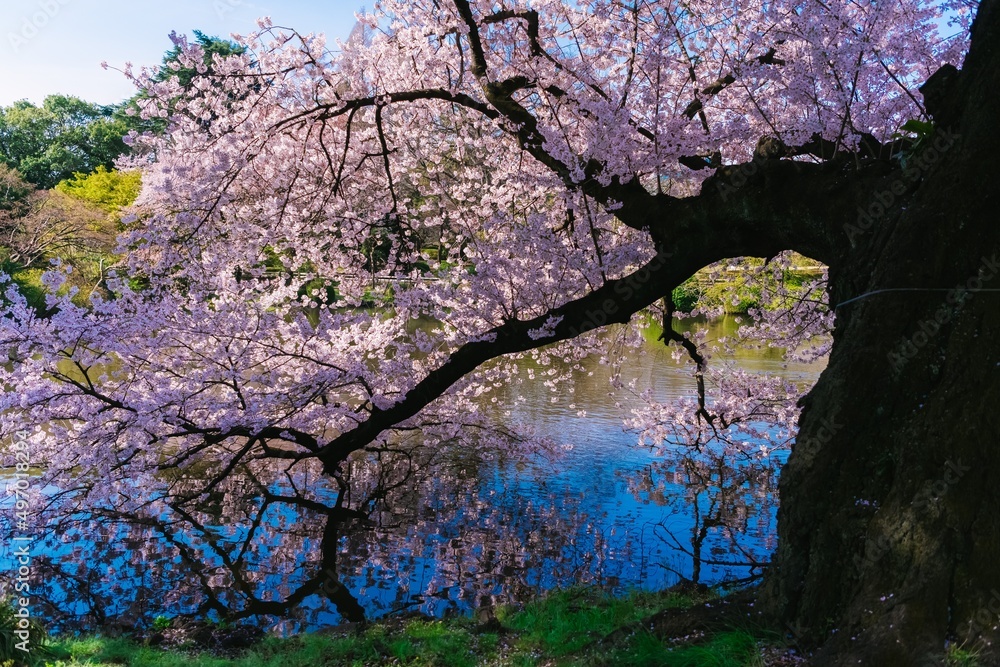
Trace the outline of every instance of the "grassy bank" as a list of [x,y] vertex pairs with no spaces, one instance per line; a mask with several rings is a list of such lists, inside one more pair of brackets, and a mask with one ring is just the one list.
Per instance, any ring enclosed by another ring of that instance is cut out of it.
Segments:
[[52,656],[37,663],[57,667],[95,666],[166,667],[193,665],[208,667],[284,667],[406,665],[469,667],[480,665],[542,666],[585,665],[724,667],[801,664],[781,646],[778,634],[767,630],[754,613],[751,598],[719,598],[711,594],[641,593],[617,599],[589,589],[557,592],[520,609],[481,610],[473,617],[432,620],[427,618],[391,619],[365,626],[343,627],[286,639],[266,638],[241,651],[224,654],[199,649],[196,643],[181,641],[169,648],[149,644],[163,641],[163,632],[142,638],[62,638],[51,643]]

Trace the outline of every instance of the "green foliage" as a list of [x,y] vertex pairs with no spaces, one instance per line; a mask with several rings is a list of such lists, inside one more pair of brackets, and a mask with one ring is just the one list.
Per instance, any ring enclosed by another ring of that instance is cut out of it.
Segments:
[[740,667],[750,664],[759,653],[758,640],[752,635],[744,631],[734,631],[717,634],[703,645],[689,646],[672,651],[659,662],[646,662],[640,664],[649,665],[659,664],[670,667]]
[[302,285],[298,291],[299,298],[308,297],[314,300],[318,303],[327,305],[336,303],[339,297],[336,289],[336,285],[331,281],[321,278],[313,278]]
[[268,638],[238,656],[228,657],[175,649],[170,651],[147,646],[125,639],[67,639],[57,644],[55,667],[68,667],[124,665],[131,667],[172,667],[183,665],[210,667],[363,667],[386,664],[428,667],[473,667],[478,665],[556,667],[581,665],[595,667],[615,665],[642,667],[731,667],[760,665],[760,644],[777,636],[757,627],[736,627],[689,639],[661,637],[653,633],[649,620],[664,610],[690,608],[715,598],[712,593],[686,596],[675,593],[635,593],[619,599],[589,588],[554,592],[520,610],[498,608],[495,622],[477,627],[471,618],[396,620],[388,620],[371,625],[296,636],[288,639]]
[[376,625],[363,631],[338,634],[308,634],[288,639],[268,638],[239,657],[229,658],[200,653],[172,652],[137,644],[129,640],[96,638],[65,640],[59,643],[56,652],[61,667],[89,665],[127,665],[131,667],[173,667],[177,665],[200,665],[206,667],[297,667],[386,664],[396,660],[399,664],[450,667],[472,667],[480,663],[480,658],[494,655],[498,637],[493,634],[476,634],[468,623],[418,620],[403,624]]
[[0,262],[0,272],[8,275],[17,286],[20,293],[27,301],[30,306],[39,312],[43,312],[45,308],[45,302],[47,291],[41,280],[44,270],[36,268],[22,268],[8,261]]
[[170,628],[172,624],[172,618],[165,616],[161,615],[154,618],[153,629],[160,631]]
[[[51,267],[51,260],[57,259],[73,267],[66,288],[77,288],[77,302],[82,305],[103,280],[104,270],[115,262],[113,252],[117,224],[106,214],[107,210],[59,190],[37,190],[22,179],[17,171],[0,164],[0,232],[4,245],[0,246],[0,272],[10,276],[35,309],[43,313],[46,292],[41,281],[42,273]],[[120,179],[118,173],[99,168],[95,179],[79,176],[71,183],[87,183],[82,189],[85,195],[93,193],[100,198],[103,185]],[[136,177],[129,178],[137,183]]]
[[738,273],[734,275],[728,275],[720,281],[714,282],[705,288],[701,298],[703,302],[712,307],[721,307],[729,314],[745,313],[752,309],[761,307],[761,297],[762,291],[760,285],[748,279],[747,274]]
[[377,227],[371,232],[369,236],[362,244],[360,250],[362,254],[365,258],[364,269],[367,273],[376,273],[381,270],[387,265],[392,247],[392,241],[388,229],[381,227]]
[[571,590],[553,594],[506,618],[505,625],[520,631],[519,651],[507,665],[616,665],[640,667],[736,667],[758,665],[761,645],[776,638],[777,634],[758,627],[733,628],[690,640],[657,636],[650,630],[647,620],[663,610],[687,608],[702,604],[714,595],[690,597],[672,593],[636,593],[624,598],[610,597],[591,590]]
[[953,644],[948,647],[945,658],[945,665],[948,667],[978,667],[981,663],[978,651],[969,649],[959,645]]
[[39,108],[28,101],[19,101],[8,107],[0,107],[0,162],[19,171],[25,180],[43,188],[51,188],[60,181],[72,177],[74,173],[89,173],[99,166],[112,167],[115,159],[127,151],[122,138],[129,129],[128,124],[120,115],[117,107],[96,105],[72,96],[50,95]]
[[94,287],[102,266],[109,266],[114,260],[113,253],[117,226],[102,209],[54,190],[35,192],[29,201],[27,209],[17,216],[0,217],[0,227],[5,245],[0,248],[0,262],[7,262],[6,273],[13,273],[22,269],[49,269],[54,258],[71,265],[80,276],[71,276],[71,282],[81,289]]
[[[45,628],[35,619],[24,620],[17,616],[18,610],[14,604],[14,599],[0,599],[0,665],[10,660],[14,664],[20,664],[25,662],[32,663],[49,656],[48,638]],[[27,631],[27,638],[16,633]]]
[[96,170],[88,174],[76,173],[69,179],[64,180],[57,184],[55,189],[76,198],[96,205],[111,214],[116,214],[134,202],[140,193],[141,185],[141,175],[139,171],[125,171],[109,170],[103,165],[99,165]]
[[680,312],[687,313],[694,309],[698,304],[701,294],[697,280],[692,277],[673,290],[671,297],[675,310]]
[[934,130],[934,125],[930,122],[912,119],[905,122],[900,128],[903,132],[915,135],[921,139],[928,137]]
[[932,146],[936,129],[932,122],[915,119],[910,119],[901,125],[898,131],[893,134],[893,139],[903,140],[903,149],[897,152],[894,156],[899,162],[901,167],[905,169],[929,147]]
[[[743,258],[721,262],[701,270],[673,291],[672,297],[678,312],[690,312],[694,307],[711,308],[722,308],[727,314],[744,314],[753,309],[776,310],[790,306],[788,301],[805,296],[806,285],[817,279],[818,273],[810,268],[815,266],[815,262],[799,255],[793,255],[792,265],[776,279],[768,269],[761,270],[765,263],[759,258]],[[789,296],[783,301],[777,299],[765,300],[763,296],[766,288],[769,293],[777,292],[778,280]]]
[[[216,36],[209,36],[198,30],[194,30],[195,41],[202,47],[204,54],[203,64],[211,70],[215,56],[222,58],[233,55],[239,55],[245,52],[246,48],[233,42]],[[176,75],[180,84],[185,88],[189,87],[194,78],[200,75],[194,67],[180,66],[179,59],[181,51],[179,46],[174,46],[171,50],[167,51],[163,59],[163,67],[154,79],[161,82]]]
[[505,619],[501,617],[511,628],[521,631],[524,642],[532,647],[554,656],[561,656],[577,652],[599,641],[621,627],[636,623],[662,609],[686,606],[691,603],[688,598],[673,595],[667,596],[637,593],[625,598],[615,598],[591,589],[572,589],[554,593]]

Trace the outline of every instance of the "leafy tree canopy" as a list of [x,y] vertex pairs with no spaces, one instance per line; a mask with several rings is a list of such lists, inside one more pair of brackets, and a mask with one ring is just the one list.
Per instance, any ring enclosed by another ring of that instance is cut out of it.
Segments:
[[95,204],[110,213],[116,213],[133,203],[138,196],[141,186],[141,173],[136,170],[124,171],[110,170],[100,164],[95,171],[89,174],[77,173],[71,178],[62,181],[55,186],[57,190],[85,201]]
[[79,172],[91,172],[99,166],[111,169],[115,160],[127,150],[122,137],[128,132],[128,125],[116,106],[104,106],[90,103],[75,97],[60,95],[53,95],[46,98],[40,107],[24,100],[0,109],[0,161],[20,172],[27,181],[43,188],[49,188]]
[[212,65],[216,57],[223,58],[230,56],[243,54],[246,50],[245,46],[217,36],[210,36],[198,30],[194,30],[195,44],[202,50],[201,69],[197,64],[183,63],[182,56],[185,46],[172,32],[171,37],[175,42],[175,46],[165,53],[163,60],[163,67],[153,79],[163,81],[175,77],[180,85],[185,88],[189,87],[195,77],[212,71]]

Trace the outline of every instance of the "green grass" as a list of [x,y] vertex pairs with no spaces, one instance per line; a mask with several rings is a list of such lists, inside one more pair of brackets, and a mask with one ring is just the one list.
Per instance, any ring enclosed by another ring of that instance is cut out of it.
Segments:
[[4,667],[8,662],[21,659],[25,653],[37,655],[41,657],[48,656],[47,638],[43,626],[33,619],[22,617],[18,615],[19,608],[16,604],[16,598],[0,598],[0,667]]
[[661,611],[703,605],[711,596],[670,593],[636,593],[619,599],[588,588],[556,592],[521,609],[497,609],[496,622],[480,627],[470,618],[439,620],[389,620],[358,629],[347,629],[301,635],[288,639],[268,638],[238,656],[225,657],[181,649],[164,650],[125,639],[94,637],[59,639],[51,645],[55,658],[38,664],[54,667],[176,667],[192,665],[204,667],[364,667],[380,665],[435,667],[513,666],[518,667],[604,666],[667,667],[734,667],[758,665],[761,639],[768,634],[752,627],[723,630],[687,643],[654,634],[648,621]]
[[972,649],[963,648],[962,646],[953,645],[949,647],[945,657],[945,665],[948,667],[977,667],[980,665],[979,652]]
[[577,653],[610,635],[614,631],[639,622],[662,609],[687,607],[693,602],[690,597],[668,594],[636,593],[624,598],[613,598],[586,588],[557,592],[527,606],[522,611],[501,613],[499,619],[506,626],[518,632],[524,645],[541,651],[546,655],[554,657]]
[[62,667],[126,665],[130,667],[175,667],[193,665],[204,667],[272,667],[357,666],[393,664],[451,667],[471,667],[480,663],[480,656],[490,657],[495,651],[498,643],[496,634],[475,634],[469,625],[436,621],[412,621],[406,624],[374,625],[363,632],[339,635],[316,633],[286,639],[268,638],[237,657],[222,657],[196,651],[168,650],[140,645],[130,640],[95,637],[59,640],[53,644],[53,651],[58,660],[44,663],[53,667]]

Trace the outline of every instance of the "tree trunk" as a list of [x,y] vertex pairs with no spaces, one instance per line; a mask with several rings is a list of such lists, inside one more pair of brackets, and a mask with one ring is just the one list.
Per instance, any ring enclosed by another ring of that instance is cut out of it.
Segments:
[[943,665],[947,645],[979,652],[985,664],[1000,664],[1000,487],[1000,451],[993,439],[1000,430],[1000,185],[998,125],[1000,117],[1000,5],[985,0],[978,11],[971,51],[959,76],[937,75],[923,92],[938,126],[932,144],[907,164],[923,177],[901,169],[854,219],[845,221],[852,249],[831,266],[831,304],[837,304],[872,291],[915,287],[927,290],[878,292],[840,306],[829,366],[805,401],[798,441],[781,476],[778,547],[764,591],[764,599],[786,624],[793,639],[805,647],[818,647],[814,659],[818,665]]

